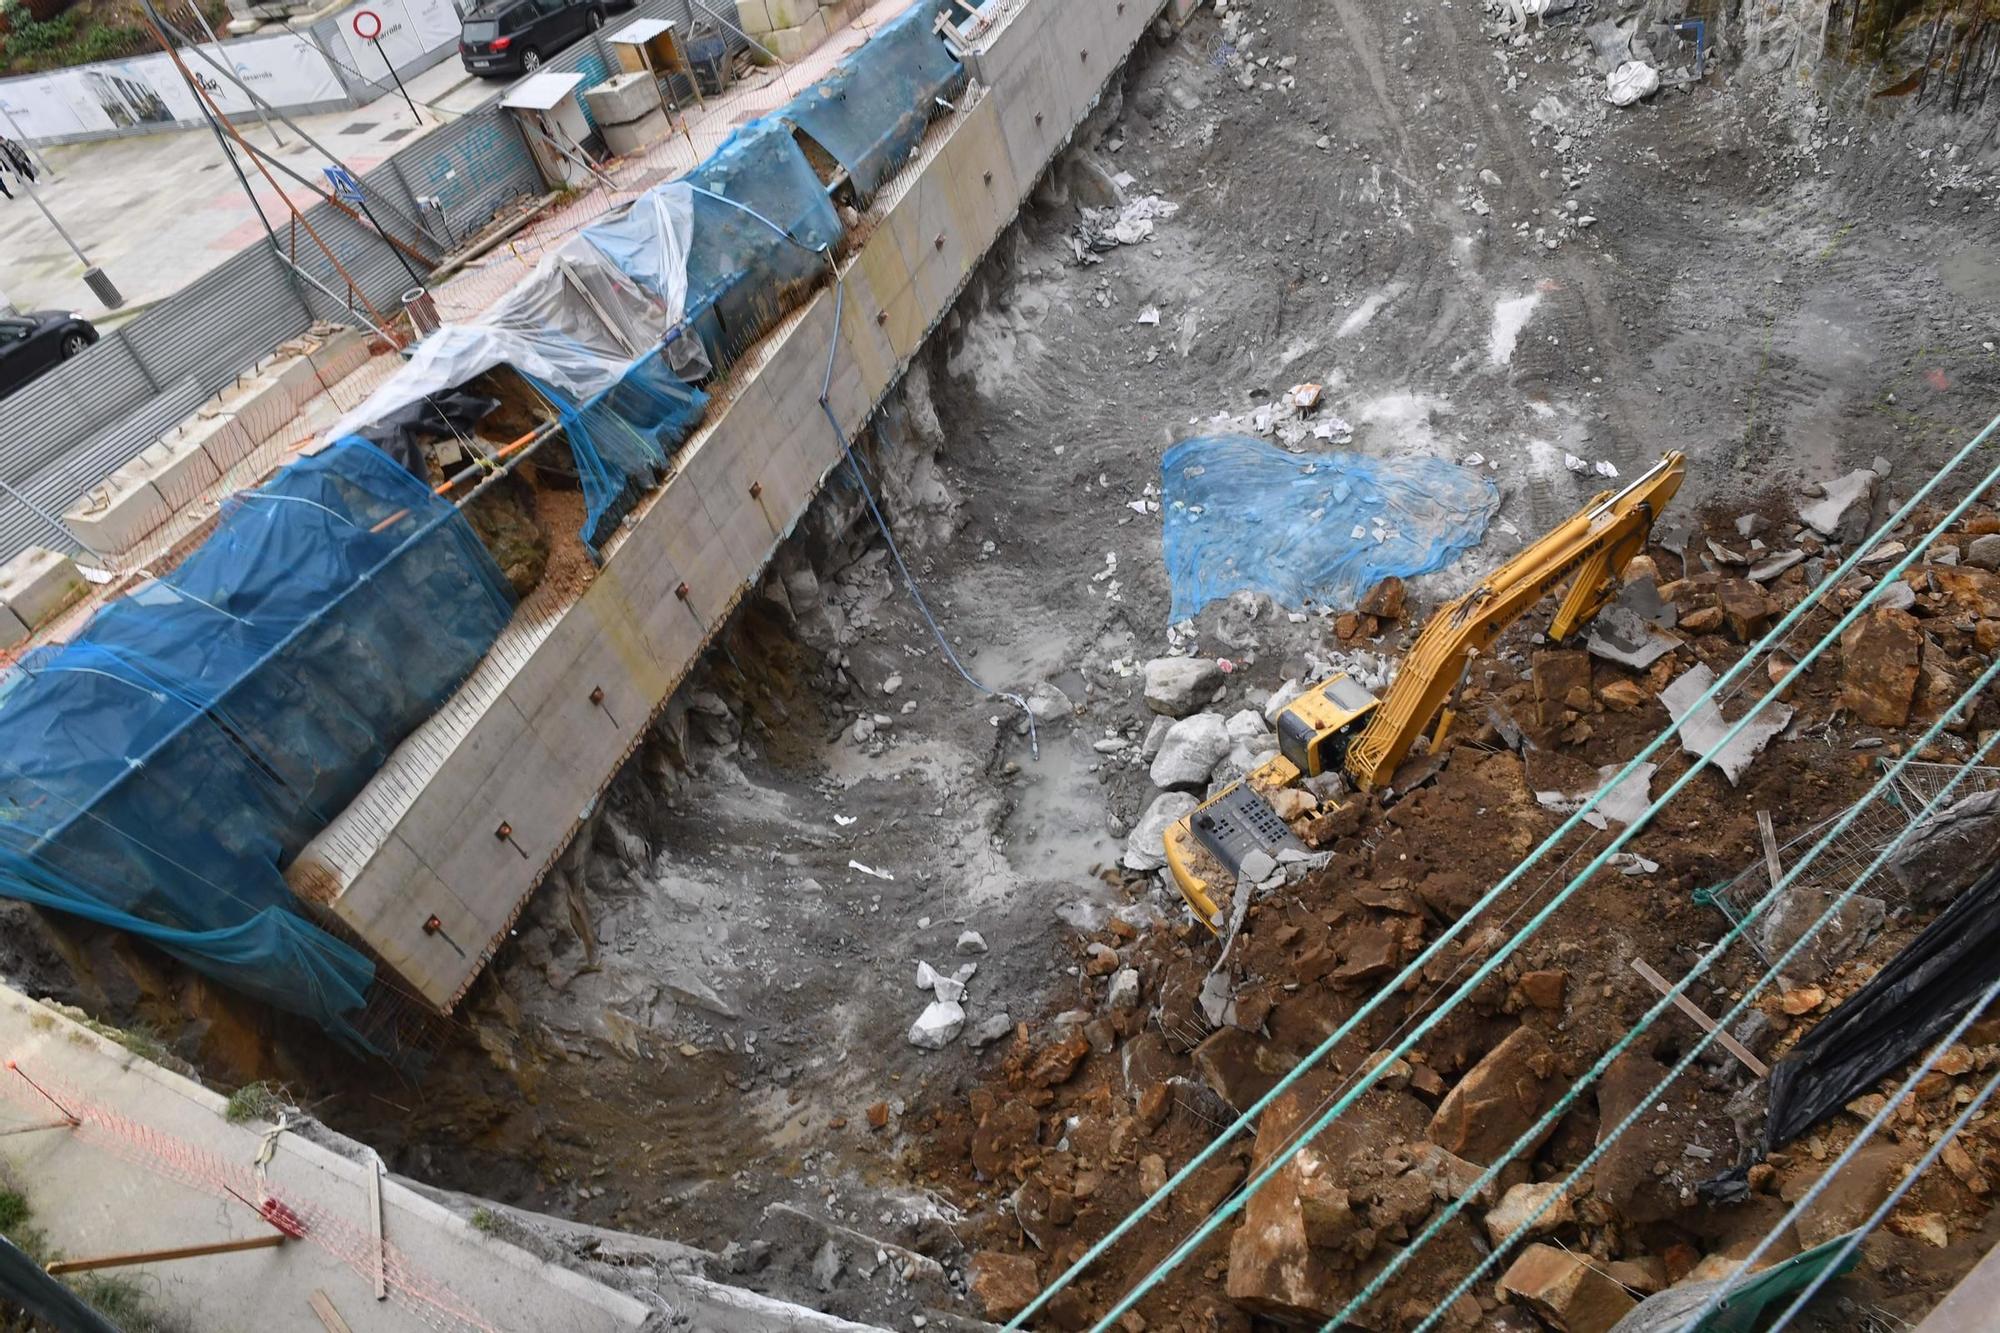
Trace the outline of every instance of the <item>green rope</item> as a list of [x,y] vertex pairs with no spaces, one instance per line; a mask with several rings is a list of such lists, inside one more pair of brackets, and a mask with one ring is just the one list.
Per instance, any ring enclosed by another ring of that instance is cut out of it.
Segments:
[[[1005,1327],[1015,1330],[1177,1188],[1281,1094],[1350,1035],[1389,996],[1397,991],[1525,873],[1529,866],[1582,822],[1604,792],[1614,789],[1681,729],[1677,721],[1633,758],[1523,861],[1225,1131],[1091,1248]],[[1382,1071],[1408,1050],[1533,933],[1646,822],[1732,741],[1759,712],[1798,677],[1875,599],[1865,597],[1700,759],[1533,918],[1447,1002],[1306,1131],[1304,1140],[1318,1135],[1380,1078]],[[1827,577],[1703,694],[1696,707],[1706,704],[1750,666],[1755,657],[1786,635],[1821,595],[1840,581],[1950,473],[2000,429],[2000,417],[1994,419]],[[1203,1243],[1286,1163],[1276,1159],[1204,1222],[1092,1328],[1101,1333]],[[1920,546],[1929,544],[1972,502],[1969,495],[1933,533],[1889,571],[1883,586],[1913,563]],[[2000,477],[1996,468],[1971,492],[1974,497]]]
[[[1851,804],[1834,825],[1701,959],[1530,1128],[1435,1218],[1320,1331],[1329,1333],[1377,1296],[1410,1259],[1467,1206],[1467,1201],[1490,1184],[1516,1155],[1531,1152],[1582,1094],[1669,1009],[1692,981],[1704,974],[1858,817],[1865,805],[1893,788],[1894,777],[1941,733],[1951,713],[1947,710],[1900,760],[1877,780],[1864,798]],[[1445,1309],[1528,1230],[1649,1106],[1751,1003],[1758,991],[1810,942],[1849,898],[1893,855],[1905,836],[1900,834],[1788,949],[1674,1068],[1562,1183],[1564,1188],[1551,1195],[1485,1257],[1460,1286],[1438,1304]],[[1924,816],[1939,808],[1979,761],[2000,743],[2000,732],[1994,733],[1923,809]],[[2000,659],[1960,697],[1959,706],[1970,700],[2000,673]]]

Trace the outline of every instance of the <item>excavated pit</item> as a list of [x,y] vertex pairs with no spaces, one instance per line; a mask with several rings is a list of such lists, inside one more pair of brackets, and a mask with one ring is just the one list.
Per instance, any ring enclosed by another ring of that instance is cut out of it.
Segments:
[[[427,1183],[718,1251],[721,1277],[894,1328],[964,1288],[975,1251],[1026,1259],[1045,1281],[1170,1170],[1211,1140],[1242,1068],[1189,1057],[1216,1029],[1193,1001],[1216,950],[1157,877],[1120,869],[1127,836],[1151,803],[1139,666],[1174,649],[1232,663],[1214,711],[1258,710],[1283,681],[1394,658],[1426,615],[1606,484],[1588,464],[1635,476],[1668,448],[1689,453],[1688,480],[1669,517],[1694,559],[1655,551],[1661,585],[1702,574],[1704,539],[1733,540],[1741,513],[1795,526],[1804,486],[1886,458],[1883,498],[1905,496],[2000,403],[1989,115],[1915,111],[1838,66],[1801,81],[1810,6],[1723,15],[1708,81],[1614,111],[1581,29],[1555,20],[1520,33],[1474,4],[1391,13],[1350,0],[1271,0],[1151,41],[994,251],[861,448],[911,572],[970,676],[1038,703],[1034,743],[1018,707],[975,690],[944,660],[850,480],[838,475],[609,792],[492,967],[402,1080],[310,1046],[277,1069],[316,1113]],[[1478,458],[1503,500],[1485,544],[1442,573],[1411,581],[1407,615],[1342,641],[1335,620],[1237,597],[1170,634],[1158,515],[1144,505],[1170,442],[1221,428],[1283,431],[1286,390],[1316,382],[1345,447],[1378,457]],[[1843,730],[1837,653],[1790,700],[1804,718],[1732,789],[1710,774],[1645,832],[1646,876],[1605,875],[1429,1045],[1416,1074],[1366,1108],[1364,1147],[1419,1142],[1446,1089],[1523,1023],[1546,1036],[1564,1078],[1590,1064],[1652,999],[1626,965],[1641,956],[1671,974],[1723,928],[1691,895],[1754,860],[1760,807],[1787,838],[1843,806],[1909,727]],[[1653,700],[1607,708],[1603,664],[1582,677],[1594,703],[1523,759],[1475,709],[1437,785],[1365,821],[1293,899],[1261,908],[1232,967],[1244,1037],[1293,1060],[1354,1010],[1380,975],[1349,937],[1406,957],[1558,822],[1533,794],[1628,757],[1667,720]],[[1687,1200],[1738,1151],[1728,1103],[1741,1079],[1707,1064],[1641,1160],[1560,1238],[1606,1264],[1739,1253],[1775,1215],[1772,1193],[1731,1215]],[[1982,1190],[1956,1174],[1916,1200],[1947,1226],[1944,1245],[1885,1232],[1825,1328],[1875,1306],[1911,1318],[1993,1238]],[[1148,1327],[1250,1329],[1253,1318],[1305,1318],[1235,1278],[1226,1232],[1141,1309]],[[1049,1313],[1049,1327],[1083,1327],[1222,1197],[1253,1159],[1247,1140],[1168,1222],[1151,1224]],[[1447,1290],[1486,1245],[1473,1213],[1369,1317],[1389,1329]],[[920,961],[946,974],[971,963],[963,1032],[938,1052],[912,1046]],[[1485,700],[1531,711],[1541,607],[1510,634],[1471,682]],[[1082,212],[1156,196],[1179,207],[1134,243],[1095,249]],[[1601,1117],[1591,1097],[1519,1173],[1540,1181],[1590,1148]],[[1913,935],[1922,918],[1896,920],[1828,981],[1824,1012]],[[1110,1012],[1092,943],[1142,974],[1142,1008]],[[1488,1282],[1455,1316],[1464,1327],[1533,1328]],[[1957,674],[1996,645],[1941,621],[1930,629]],[[944,1265],[900,1286],[859,1236]],[[1720,626],[1677,655],[1724,671],[1743,648]],[[1870,6],[1870,41],[1923,46],[1908,17]],[[1720,1009],[1755,973],[1735,954],[1703,1000]],[[1937,757],[1955,759],[2000,717],[1989,700]],[[1347,1073],[1406,1016],[1399,1002],[1341,1060]],[[1785,1181],[1839,1150],[1833,1131],[1793,1154]],[[1560,971],[1569,999],[1545,1008],[1524,977]],[[1670,1062],[1694,1032],[1677,1023],[1640,1055]],[[1169,1113],[1146,1129],[1145,1095],[1178,1076]],[[962,1312],[1005,1314],[983,1283]],[[1984,1186],[1993,1143],[1979,1139],[1969,1168]],[[1495,921],[1549,887],[1535,874]]]

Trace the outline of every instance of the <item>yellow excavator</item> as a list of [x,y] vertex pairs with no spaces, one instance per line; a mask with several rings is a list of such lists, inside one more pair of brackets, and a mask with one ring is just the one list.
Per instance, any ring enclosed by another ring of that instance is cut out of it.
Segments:
[[[1279,754],[1202,804],[1168,830],[1164,847],[1175,881],[1199,920],[1220,934],[1238,875],[1260,880],[1273,873],[1287,851],[1306,850],[1271,802],[1272,794],[1329,771],[1342,771],[1361,793],[1387,786],[1418,739],[1463,678],[1474,656],[1485,650],[1521,615],[1574,574],[1548,633],[1558,643],[1585,625],[1615,596],[1628,561],[1645,549],[1655,520],[1677,492],[1683,479],[1685,456],[1675,451],[1620,491],[1601,493],[1470,591],[1439,609],[1425,626],[1381,700],[1342,672],[1316,683],[1284,708],[1277,720]],[[1435,752],[1449,728],[1452,714],[1446,709],[1431,742]]]

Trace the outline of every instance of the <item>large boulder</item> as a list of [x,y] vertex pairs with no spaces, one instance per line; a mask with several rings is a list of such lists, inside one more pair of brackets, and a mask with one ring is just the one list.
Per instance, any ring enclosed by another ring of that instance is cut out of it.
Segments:
[[1454,1155],[1490,1166],[1535,1124],[1564,1091],[1553,1050],[1540,1032],[1522,1025],[1489,1052],[1449,1091],[1433,1118],[1426,1138]]
[[2000,846],[2000,791],[1985,791],[1957,800],[1911,831],[1908,841],[1893,855],[1888,868],[1916,908],[1944,906],[1981,875],[1995,846]]
[[1196,796],[1180,791],[1167,791],[1157,796],[1128,836],[1122,862],[1125,868],[1140,872],[1158,869],[1166,864],[1164,837],[1173,824],[1194,810],[1198,803]]
[[1312,1116],[1318,1102],[1294,1088],[1275,1100],[1259,1119],[1253,1161],[1260,1172],[1278,1152],[1298,1150],[1247,1203],[1241,1226],[1231,1235],[1226,1295],[1237,1304],[1266,1317],[1315,1325],[1333,1317],[1345,1302],[1345,1284],[1338,1278],[1339,1267],[1352,1267],[1356,1249],[1364,1256],[1374,1245],[1352,1208],[1346,1190],[1335,1183],[1335,1163],[1311,1141],[1295,1146],[1289,1140]]
[[1626,1291],[1583,1256],[1553,1246],[1537,1243],[1526,1248],[1498,1281],[1499,1293],[1526,1307],[1560,1333],[1608,1333],[1637,1303]]
[[1147,707],[1155,713],[1174,718],[1186,717],[1207,705],[1223,682],[1223,673],[1215,661],[1207,658],[1168,657],[1150,660],[1143,666],[1144,696]]
[[1916,619],[1903,610],[1876,608],[1863,615],[1842,635],[1842,705],[1864,724],[1881,727],[1900,727],[1907,724],[1919,677],[1923,638]]
[[1041,1291],[1037,1264],[1029,1255],[996,1251],[981,1251],[972,1257],[967,1267],[968,1294],[988,1320],[1007,1320],[1020,1313]]
[[1157,787],[1170,790],[1196,790],[1204,787],[1216,766],[1230,751],[1232,743],[1221,715],[1211,713],[1198,713],[1178,721],[1169,729],[1150,768],[1151,779]]

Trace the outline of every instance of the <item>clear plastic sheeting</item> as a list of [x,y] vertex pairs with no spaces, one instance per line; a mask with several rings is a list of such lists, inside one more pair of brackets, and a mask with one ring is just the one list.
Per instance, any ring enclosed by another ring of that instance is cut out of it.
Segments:
[[1391,575],[1407,577],[1441,570],[1480,541],[1501,500],[1493,482],[1453,463],[1435,458],[1380,459],[1352,453],[1293,454],[1241,434],[1193,438],[1170,447],[1163,460],[1163,554],[1172,589],[1172,621],[1191,617],[1209,602],[1243,590],[1263,592],[1284,606],[1352,607],[1378,580]]
[[899,17],[882,26],[871,40],[849,56],[827,77],[788,104],[781,114],[828,152],[845,171],[863,208],[913,151],[941,100],[951,100],[965,81],[965,70],[933,32],[938,15],[952,11],[956,0],[920,0]]
[[582,539],[594,557],[641,498],[666,476],[673,453],[700,422],[708,400],[704,393],[681,382],[655,354],[633,363],[607,390],[581,401],[569,399],[548,384],[536,386],[557,407],[585,497],[587,514]]
[[[689,185],[678,180],[651,188],[624,208],[581,230],[580,236],[626,276],[637,282],[658,301],[668,326],[681,326],[687,309],[688,263],[694,220],[694,195]],[[666,346],[670,363],[685,378],[697,378],[710,369],[698,339],[677,337]]]
[[443,326],[418,344],[406,365],[328,432],[327,439],[340,439],[399,410],[460,385],[501,364],[580,400],[601,393],[617,381],[634,359],[657,346],[671,322],[661,301],[588,241],[577,236],[543,258],[533,272],[476,321]]
[[312,923],[283,877],[283,868],[471,671],[505,624],[514,603],[499,571],[457,509],[371,444],[351,439],[286,467],[263,488],[232,497],[211,536],[171,573],[102,608],[70,643],[33,650],[0,681],[0,894],[131,932],[241,992],[348,1036],[375,973],[369,959]]

